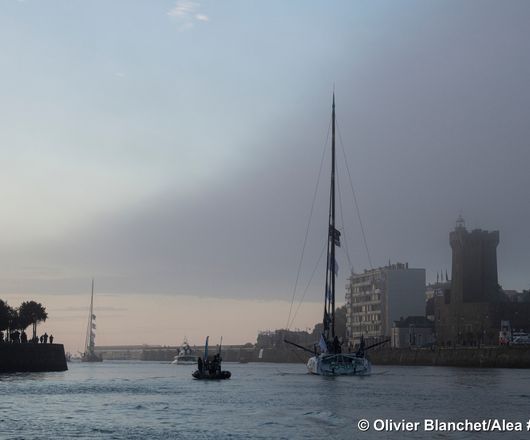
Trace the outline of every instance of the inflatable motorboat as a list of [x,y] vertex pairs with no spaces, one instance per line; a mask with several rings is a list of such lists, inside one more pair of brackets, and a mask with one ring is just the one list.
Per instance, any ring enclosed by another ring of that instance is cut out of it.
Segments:
[[205,371],[201,372],[199,370],[195,370],[192,374],[192,375],[195,379],[204,380],[216,380],[229,379],[231,376],[231,372],[227,371],[219,371],[212,374],[211,375],[209,371]]
[[204,357],[198,357],[197,363],[198,368],[192,374],[193,378],[201,380],[218,380],[229,379],[231,375],[230,371],[221,371],[221,361],[222,363],[221,353],[222,337],[218,353],[211,357],[208,356],[208,343],[209,337],[206,337]]

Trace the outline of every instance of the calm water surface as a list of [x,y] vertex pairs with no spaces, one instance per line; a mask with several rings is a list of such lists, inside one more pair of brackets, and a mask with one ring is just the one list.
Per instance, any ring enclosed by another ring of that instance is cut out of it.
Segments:
[[441,433],[430,435],[423,433],[394,433],[359,432],[356,425],[359,419],[389,418],[399,420],[421,421],[426,418],[454,421],[467,419],[504,418],[517,422],[530,419],[530,370],[466,369],[435,367],[410,367],[374,366],[373,376],[327,378],[307,375],[303,364],[223,364],[224,368],[232,371],[232,380],[215,382],[196,381],[191,378],[192,366],[176,366],[165,363],[147,362],[104,362],[100,364],[70,363],[68,372],[6,375],[0,376],[0,438],[29,439],[82,438],[135,439],[295,439],[450,438],[530,438],[529,433]]

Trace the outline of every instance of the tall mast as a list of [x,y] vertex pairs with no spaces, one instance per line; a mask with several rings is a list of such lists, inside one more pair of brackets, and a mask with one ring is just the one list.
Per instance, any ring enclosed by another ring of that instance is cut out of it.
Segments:
[[86,340],[86,352],[89,352],[93,351],[94,342],[92,330],[93,324],[93,306],[94,284],[94,279],[92,279],[91,298],[89,314],[87,333]]
[[335,97],[333,91],[332,114],[332,160],[331,183],[331,205],[330,207],[331,211],[330,215],[331,215],[330,233],[331,249],[330,255],[331,259],[331,299],[330,297],[331,305],[331,337],[335,338],[335,278],[336,274],[335,249]]
[[335,334],[335,276],[336,272],[335,253],[335,246],[340,241],[339,233],[335,228],[335,98],[333,92],[332,111],[332,143],[331,174],[330,197],[329,212],[327,254],[327,260],[325,290],[325,301],[323,331],[326,341],[334,340]]
[[93,313],[93,306],[94,286],[94,278],[92,278],[91,296],[90,315],[90,348],[92,352],[94,348],[94,345],[93,326],[94,326],[93,321],[94,314]]
[[91,296],[90,313],[90,321],[92,321],[93,307],[93,303],[94,285],[94,279],[92,279]]

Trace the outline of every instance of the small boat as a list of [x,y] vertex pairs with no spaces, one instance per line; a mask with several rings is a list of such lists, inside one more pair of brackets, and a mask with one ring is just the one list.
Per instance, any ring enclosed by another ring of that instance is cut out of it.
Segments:
[[221,355],[222,337],[218,353],[211,358],[208,357],[208,345],[209,337],[206,338],[205,347],[204,358],[199,357],[197,362],[199,368],[192,373],[193,378],[200,380],[216,380],[229,379],[231,376],[231,372],[221,370],[221,364],[222,360]]
[[95,353],[95,333],[96,325],[95,321],[96,317],[93,312],[94,283],[94,279],[92,279],[92,285],[91,298],[87,331],[86,335],[85,352],[81,354],[81,362],[102,362],[103,358]]
[[191,365],[196,364],[198,360],[198,355],[194,354],[186,339],[185,339],[177,354],[171,364],[176,365]]
[[198,369],[192,373],[192,375],[195,379],[202,380],[206,379],[207,380],[217,380],[230,379],[231,375],[231,372],[227,371],[219,371],[218,373],[212,374],[207,374],[207,375],[199,373]]

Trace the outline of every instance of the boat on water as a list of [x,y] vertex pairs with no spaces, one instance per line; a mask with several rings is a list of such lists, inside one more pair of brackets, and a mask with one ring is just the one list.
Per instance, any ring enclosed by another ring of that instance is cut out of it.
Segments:
[[336,228],[335,219],[335,187],[336,169],[335,146],[335,96],[333,93],[332,108],[331,176],[331,181],[328,224],[327,250],[325,292],[323,323],[323,329],[319,341],[312,350],[289,341],[284,341],[313,354],[307,362],[308,373],[327,376],[352,375],[369,375],[371,371],[371,363],[365,355],[366,350],[382,343],[377,343],[367,348],[362,337],[358,349],[353,352],[342,352],[341,342],[335,332],[335,284],[338,268],[335,255],[336,247],[340,247],[341,232]]
[[[329,376],[348,375],[369,375],[371,372],[371,363],[365,356],[364,351],[364,347],[359,347],[359,350],[353,353],[341,353],[341,350],[331,349],[325,348],[320,354],[316,354],[308,360],[307,366],[308,372],[312,374]],[[361,341],[361,346],[365,343]]]
[[176,365],[192,365],[197,363],[198,359],[198,355],[194,354],[191,348],[186,339],[185,338],[183,343],[179,349],[177,354],[171,364]]
[[208,352],[208,346],[209,336],[206,337],[204,358],[199,357],[197,361],[198,369],[193,372],[192,375],[194,379],[203,380],[217,380],[230,379],[231,375],[231,372],[221,370],[221,364],[222,360],[221,355],[222,337],[218,352],[213,357],[209,357]]
[[81,355],[81,362],[102,362],[103,360],[101,356],[95,353],[95,342],[96,316],[93,312],[94,286],[94,279],[92,279],[91,297],[89,315],[86,335],[85,346],[85,351]]

